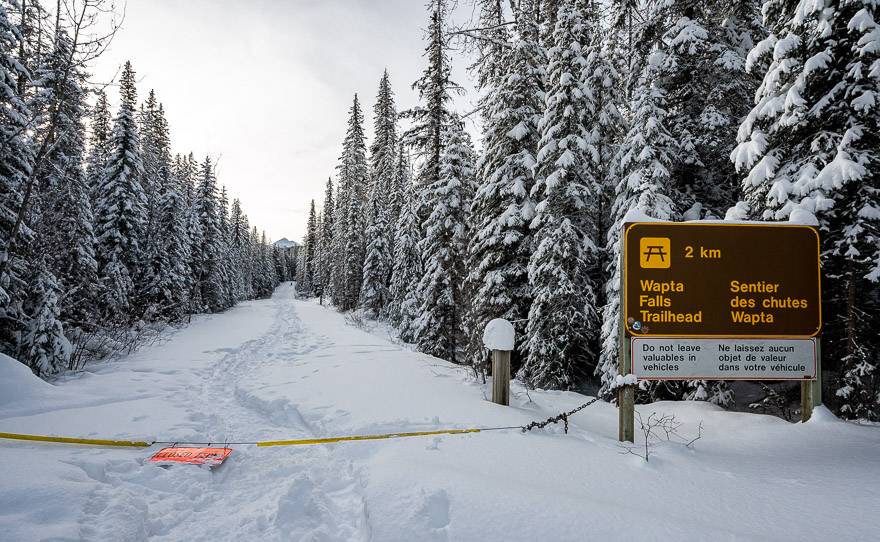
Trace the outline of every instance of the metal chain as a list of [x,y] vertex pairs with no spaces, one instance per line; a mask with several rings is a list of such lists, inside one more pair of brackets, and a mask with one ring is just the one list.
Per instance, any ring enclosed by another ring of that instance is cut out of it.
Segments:
[[589,401],[568,412],[564,412],[540,422],[534,421],[525,426],[522,427],[522,432],[524,433],[535,428],[543,428],[552,423],[564,422],[564,431],[567,435],[568,429],[568,418],[586,407],[591,405],[600,399],[597,397]]

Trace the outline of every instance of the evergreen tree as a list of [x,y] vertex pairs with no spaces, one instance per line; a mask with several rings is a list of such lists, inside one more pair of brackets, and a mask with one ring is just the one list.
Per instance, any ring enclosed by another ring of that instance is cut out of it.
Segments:
[[415,336],[419,349],[423,352],[455,362],[461,360],[459,351],[463,340],[463,314],[462,285],[465,275],[466,237],[465,210],[469,202],[464,199],[464,191],[473,181],[475,157],[470,139],[457,117],[453,117],[452,123],[444,134],[444,151],[440,159],[440,178],[424,188],[425,204],[431,211],[423,226],[425,235],[420,244],[420,250],[423,256],[424,272],[418,286],[418,294],[421,302],[420,315],[414,324]]
[[270,297],[278,283],[277,273],[274,264],[273,247],[268,243],[265,231],[262,231],[259,243],[260,247],[261,278],[262,292],[262,297]]
[[218,211],[219,220],[220,242],[220,264],[222,281],[222,289],[223,309],[231,307],[235,304],[234,291],[234,284],[237,280],[238,269],[234,265],[232,255],[230,237],[231,239],[229,205],[227,191],[225,186],[221,186]]
[[146,216],[145,208],[146,199],[141,182],[143,171],[138,130],[135,118],[136,97],[135,74],[130,62],[126,62],[120,81],[120,109],[115,119],[109,146],[111,150],[96,196],[95,220],[96,252],[101,277],[107,294],[103,304],[107,316],[121,316],[127,314],[136,293],[133,281],[141,259],[141,243],[144,232]]
[[665,93],[658,85],[657,71],[662,64],[664,53],[658,50],[654,52],[646,64],[634,93],[633,116],[629,129],[616,153],[612,167],[613,173],[618,179],[611,211],[613,225],[608,233],[608,280],[605,287],[608,301],[603,310],[600,363],[597,371],[601,376],[601,394],[608,395],[618,372],[618,361],[620,334],[620,283],[621,273],[619,263],[621,245],[620,234],[628,211],[637,210],[656,219],[671,220],[677,216],[676,206],[669,195],[671,191],[670,170],[676,148],[674,139],[669,134],[665,124],[667,117]]
[[50,147],[36,175],[39,195],[35,207],[37,238],[34,250],[45,255],[47,266],[57,278],[59,290],[65,292],[59,303],[61,318],[71,328],[93,328],[96,318],[97,298],[99,294],[95,253],[94,219],[83,169],[85,100],[84,75],[73,63],[72,43],[66,32],[59,30],[56,34],[54,47],[37,70],[34,85],[37,90],[32,100],[32,108],[45,123],[54,123],[54,129],[47,136]]
[[250,258],[253,263],[252,272],[252,289],[254,298],[263,298],[265,289],[264,280],[265,277],[260,239],[256,226],[253,226],[250,233],[249,243],[250,249]]
[[335,221],[334,244],[335,262],[333,266],[332,288],[333,300],[339,309],[344,311],[355,308],[359,300],[366,246],[364,237],[365,223],[363,204],[367,193],[367,182],[368,172],[366,160],[366,149],[363,125],[363,114],[356,94],[349,116],[348,126],[338,169],[339,187]]
[[417,287],[422,274],[421,256],[418,245],[420,233],[416,210],[417,204],[415,191],[409,170],[409,159],[401,147],[398,157],[398,176],[402,179],[401,184],[403,188],[402,206],[396,222],[393,264],[391,282],[389,290],[390,299],[388,309],[388,313],[391,324],[397,329],[402,340],[411,343],[414,339],[414,325],[420,306],[417,294]]
[[273,288],[280,283],[288,280],[288,270],[286,260],[284,256],[284,250],[278,246],[273,244],[272,247],[272,253],[273,265],[275,272],[275,283],[273,284]]
[[[6,5],[0,5],[0,137],[3,143],[0,147],[0,350],[12,354],[16,344],[18,331],[22,330],[23,322],[21,302],[31,268],[23,258],[22,237],[26,240],[33,235],[29,227],[19,223],[19,213],[24,203],[28,180],[32,172],[33,155],[26,130],[32,115],[21,94],[18,83],[30,77],[28,71],[12,54],[20,45],[21,35],[18,28],[9,20]],[[18,237],[13,237],[13,229],[18,229]]]
[[[603,36],[604,30],[598,19],[595,7],[591,7],[586,13],[585,23],[587,28],[592,28],[590,42],[584,45],[584,57],[586,61],[583,71],[584,86],[588,94],[589,107],[584,125],[588,130],[586,140],[590,146],[590,159],[584,163],[593,181],[594,193],[591,204],[585,209],[589,235],[596,245],[597,255],[596,262],[588,271],[593,283],[597,286],[607,284],[610,259],[607,250],[606,241],[613,223],[611,208],[617,181],[612,166],[626,122],[618,106],[621,105],[621,78],[616,66],[616,46],[612,40]],[[594,291],[597,307],[604,307],[607,301],[604,287],[596,287]]]
[[52,242],[47,244],[54,245],[52,263],[65,294],[60,301],[61,318],[68,327],[91,329],[95,326],[98,307],[97,301],[100,294],[98,275],[98,266],[95,255],[95,237],[93,227],[93,216],[87,188],[81,170],[73,169],[65,185],[60,186],[57,194],[56,237],[46,240]]
[[230,248],[234,266],[238,269],[237,282],[234,286],[234,297],[236,301],[253,298],[252,278],[253,270],[249,247],[249,228],[248,220],[242,209],[240,201],[237,197],[232,204],[230,223]]
[[392,267],[392,248],[389,237],[390,233],[387,198],[387,189],[383,186],[377,186],[370,203],[370,215],[372,219],[365,232],[367,244],[363,273],[363,285],[361,290],[360,305],[365,311],[368,317],[377,318],[385,308],[389,298],[388,283],[390,279]]
[[187,230],[187,208],[182,181],[174,175],[180,168],[180,164],[172,165],[169,130],[162,105],[156,101],[155,93],[151,91],[146,105],[142,110],[140,122],[144,160],[144,176],[149,187],[147,198],[147,233],[145,241],[147,263],[141,271],[146,284],[144,296],[145,303],[154,317],[165,320],[178,320],[188,313],[190,300],[191,248]]
[[368,221],[365,233],[366,248],[360,304],[370,317],[378,317],[381,311],[386,308],[392,263],[393,235],[390,224],[393,208],[398,197],[396,193],[396,154],[398,141],[396,131],[396,112],[387,69],[381,79],[374,112],[374,128],[375,136],[370,148],[371,154],[371,165],[370,172],[372,187],[368,205]]
[[408,188],[408,183],[412,182],[410,171],[411,167],[408,156],[405,156],[406,152],[405,146],[402,140],[398,140],[395,152],[393,169],[390,178],[390,187],[388,191],[388,204],[389,238],[393,255],[396,239],[395,230],[395,222],[400,215],[403,207],[406,203],[406,195],[405,193]]
[[328,289],[331,275],[331,270],[334,260],[333,250],[334,242],[334,223],[336,212],[334,199],[332,179],[328,177],[322,211],[323,218],[320,231],[320,242],[318,254],[319,261],[316,271],[316,281],[325,292]]
[[179,183],[184,215],[185,230],[188,243],[188,258],[186,264],[190,274],[185,278],[188,302],[187,314],[201,312],[201,288],[198,278],[201,273],[198,264],[202,241],[202,232],[198,214],[197,200],[195,183],[196,177],[196,163],[192,154],[185,156],[176,156],[174,167],[174,176]]
[[816,213],[823,234],[824,322],[823,359],[829,362],[822,368],[842,374],[834,392],[842,416],[880,421],[880,365],[876,356],[880,344],[875,331],[880,321],[880,297],[877,286],[880,275],[880,133],[880,56],[877,2],[861,0],[838,0],[800,5],[780,0],[768,0],[763,7],[764,22],[770,34],[750,52],[746,68],[753,71],[767,67],[753,107],[739,128],[738,145],[731,157],[739,171],[748,171],[743,181],[745,216],[768,220],[787,219],[798,206]]
[[205,309],[211,312],[218,312],[225,308],[224,286],[226,282],[222,260],[223,256],[223,244],[218,192],[211,159],[207,156],[201,168],[195,202],[195,207],[201,229],[201,243],[195,256],[195,266],[200,297]]
[[388,72],[386,68],[380,81],[376,104],[374,108],[374,137],[370,147],[370,171],[372,186],[371,198],[375,191],[381,188],[386,191],[386,196],[391,193],[393,184],[392,180],[396,163],[396,148],[398,141],[396,124],[397,120],[397,114]]
[[[482,331],[491,319],[523,320],[526,316],[531,302],[527,276],[527,266],[531,247],[528,226],[534,215],[534,204],[529,194],[534,183],[533,170],[539,135],[537,125],[543,107],[541,86],[545,56],[537,41],[536,24],[529,13],[520,13],[514,45],[500,64],[504,66],[503,76],[493,82],[484,126],[483,141],[484,152],[480,167],[481,183],[475,194],[472,209],[474,228],[469,247],[470,273],[468,279],[473,296],[470,308],[468,358],[478,371],[485,372],[487,365],[487,353],[482,344]],[[522,337],[516,349],[522,350]]]
[[[603,190],[598,149],[587,125],[593,127],[598,109],[594,89],[587,86],[581,71],[588,63],[583,47],[595,42],[584,14],[590,8],[582,2],[562,3],[557,15],[553,46],[550,51],[544,116],[540,124],[541,138],[537,161],[537,181],[532,191],[537,213],[531,225],[534,232],[535,249],[529,261],[528,276],[533,301],[529,311],[527,331],[527,358],[517,376],[530,385],[545,388],[570,389],[593,361],[598,327],[594,286],[590,273],[597,263],[597,224],[589,222],[588,208],[601,200]],[[537,35],[537,28],[534,24],[530,34]]]
[[[305,284],[306,280],[305,272],[306,268],[305,256],[305,252],[301,246],[296,255],[296,262],[297,262],[295,274],[294,275],[295,279],[294,279],[297,284],[299,289],[299,285]],[[306,242],[306,238],[303,238],[302,242],[304,247]]]
[[102,177],[105,171],[110,156],[111,120],[111,115],[106,93],[102,90],[98,90],[96,102],[91,114],[91,132],[89,153],[86,162],[86,178],[90,196],[92,203],[96,200],[98,190],[102,183]]
[[163,192],[158,201],[157,217],[159,222],[163,226],[161,235],[157,238],[153,279],[150,289],[154,296],[153,300],[158,311],[158,316],[163,319],[178,320],[188,313],[190,305],[191,282],[192,270],[190,266],[191,256],[191,247],[187,227],[187,207],[179,180],[172,177],[167,180],[170,184]]
[[[450,123],[450,113],[448,106],[451,99],[450,91],[460,91],[460,87],[451,81],[447,38],[444,27],[448,14],[447,0],[431,0],[428,4],[430,19],[427,34],[428,42],[424,55],[427,59],[428,64],[420,79],[413,84],[413,88],[418,91],[421,104],[405,112],[402,116],[411,120],[412,126],[404,135],[404,139],[415,151],[422,164],[417,175],[416,184],[420,191],[426,187],[440,181],[440,163],[443,150],[443,135],[446,128]],[[419,221],[424,221],[430,212],[425,200],[426,194],[420,194],[420,205],[418,211]]]
[[310,210],[307,225],[307,231],[303,247],[303,272],[302,281],[299,290],[305,292],[309,295],[314,295],[315,271],[318,238],[316,210],[314,200],[311,200]]
[[71,347],[69,341],[65,338],[57,299],[58,287],[55,278],[46,268],[45,262],[43,261],[37,265],[37,273],[30,289],[30,296],[34,307],[21,347],[23,358],[37,376],[46,376],[55,374],[66,368],[70,357]]
[[[138,116],[143,172],[141,180],[146,199],[145,212],[146,218],[142,246],[145,254],[152,256],[156,251],[156,243],[160,226],[158,219],[158,201],[164,189],[162,176],[167,176],[167,171],[170,166],[170,143],[168,139],[167,124],[163,118],[159,118],[159,105],[154,91],[150,90],[146,102],[142,104]],[[147,277],[145,282],[151,282],[150,270],[145,270]]]
[[665,54],[652,57],[660,62],[655,73],[657,85],[663,89],[668,113],[666,124],[670,134],[676,139],[676,152],[673,157],[671,178],[679,207],[684,210],[694,207],[695,212],[703,208],[709,218],[718,217],[736,201],[737,175],[729,160],[733,144],[730,136],[733,128],[748,111],[750,101],[757,87],[755,79],[742,73],[746,55],[758,30],[751,26],[757,15],[757,1],[744,0],[732,8],[726,1],[710,0],[702,2],[676,2],[663,5],[652,11],[648,27],[668,28],[656,39],[656,46]]

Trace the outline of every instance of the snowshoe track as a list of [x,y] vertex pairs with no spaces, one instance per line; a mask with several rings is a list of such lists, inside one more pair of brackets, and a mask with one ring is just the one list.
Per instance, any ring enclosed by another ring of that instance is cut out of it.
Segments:
[[[371,540],[366,504],[362,493],[363,481],[351,461],[333,456],[325,446],[262,448],[230,445],[235,450],[224,465],[215,470],[190,466],[158,467],[146,462],[144,457],[137,460],[117,460],[96,464],[76,463],[97,485],[87,506],[83,509],[79,537],[86,540],[117,540],[123,542],[149,540],[339,540],[362,541]],[[319,436],[290,399],[264,401],[249,393],[245,381],[252,370],[267,364],[295,363],[300,356],[326,345],[325,339],[306,334],[292,302],[293,289],[280,288],[273,299],[273,324],[264,334],[228,351],[202,375],[202,389],[192,397],[172,396],[167,399],[190,410],[186,440],[215,439],[216,443]]]

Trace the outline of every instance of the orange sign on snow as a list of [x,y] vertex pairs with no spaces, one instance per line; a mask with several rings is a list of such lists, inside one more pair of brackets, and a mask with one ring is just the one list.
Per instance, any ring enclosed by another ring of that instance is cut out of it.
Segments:
[[206,465],[211,467],[220,466],[233,450],[229,448],[207,448],[185,447],[169,447],[162,449],[149,458],[149,461],[161,465],[183,464]]

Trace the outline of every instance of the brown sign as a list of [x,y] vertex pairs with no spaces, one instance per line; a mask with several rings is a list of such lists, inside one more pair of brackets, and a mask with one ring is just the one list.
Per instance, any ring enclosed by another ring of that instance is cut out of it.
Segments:
[[624,225],[623,301],[625,326],[628,336],[679,337],[814,337],[822,331],[818,231],[815,227],[797,225],[645,222]]

